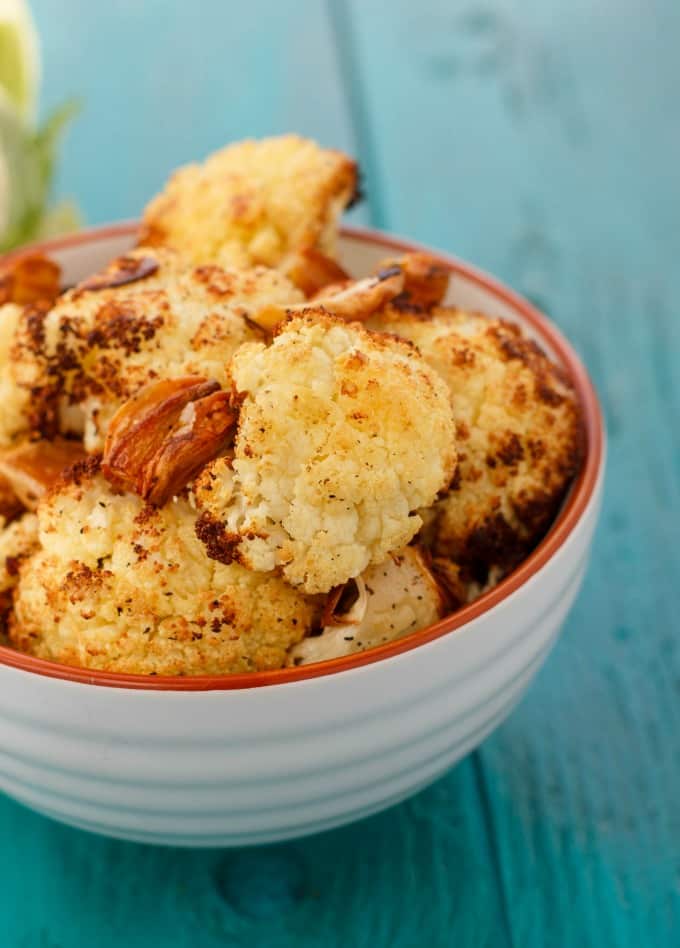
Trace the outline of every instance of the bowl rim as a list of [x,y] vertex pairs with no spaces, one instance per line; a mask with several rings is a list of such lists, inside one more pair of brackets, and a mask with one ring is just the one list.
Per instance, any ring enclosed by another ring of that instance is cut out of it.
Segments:
[[[392,642],[346,656],[307,665],[261,672],[217,675],[183,676],[149,676],[102,671],[68,666],[24,654],[0,644],[0,666],[7,666],[39,676],[110,688],[156,691],[234,691],[316,679],[362,667],[403,654],[464,627],[501,603],[525,585],[563,546],[577,526],[595,493],[604,457],[604,422],[596,391],[582,362],[568,341],[546,316],[524,298],[485,272],[448,254],[400,237],[372,229],[346,226],[339,231],[343,237],[383,247],[387,253],[428,252],[454,275],[458,275],[475,284],[518,312],[558,356],[574,385],[582,407],[585,437],[585,451],[581,469],[561,510],[546,536],[527,558],[495,587],[458,611],[425,628]],[[29,253],[42,252],[47,254],[135,234],[139,225],[134,220],[91,228],[76,234],[23,246],[0,258],[2,264]]]

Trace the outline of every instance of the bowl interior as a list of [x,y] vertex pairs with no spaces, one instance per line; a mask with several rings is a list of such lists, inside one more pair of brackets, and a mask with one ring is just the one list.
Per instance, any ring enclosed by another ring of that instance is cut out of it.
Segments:
[[[573,381],[583,408],[586,444],[583,467],[548,534],[530,556],[492,590],[454,614],[429,627],[390,643],[347,656],[312,665],[266,672],[223,676],[153,677],[94,671],[61,665],[28,656],[0,645],[0,663],[42,675],[101,686],[156,690],[227,690],[265,686],[307,679],[340,672],[399,654],[454,631],[501,602],[537,573],[566,540],[593,498],[602,467],[604,439],[602,417],[593,387],[577,355],[555,327],[525,300],[489,276],[453,258],[434,253],[452,272],[446,303],[516,322],[562,366]],[[37,245],[30,249],[46,252],[62,266],[64,283],[70,285],[99,270],[114,257],[124,253],[134,245],[137,226],[132,222],[96,229]],[[365,275],[381,260],[393,255],[426,248],[373,231],[346,228],[342,231],[339,250],[342,264],[353,275]],[[25,248],[12,255],[26,253]]]

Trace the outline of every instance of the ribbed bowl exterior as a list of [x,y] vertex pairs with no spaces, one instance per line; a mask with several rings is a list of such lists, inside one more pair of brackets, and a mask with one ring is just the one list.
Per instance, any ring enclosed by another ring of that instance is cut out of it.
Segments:
[[[0,663],[0,788],[19,801],[60,821],[107,835],[151,843],[194,846],[242,846],[298,837],[343,824],[386,808],[433,781],[478,744],[506,717],[544,661],[577,594],[584,572],[599,507],[604,464],[602,460],[598,482],[575,528],[539,571],[497,605],[460,628],[399,655],[334,674],[256,688],[186,692],[106,687],[49,677]],[[371,264],[385,249],[361,247],[367,240],[347,237],[344,250],[352,265]],[[75,278],[93,266],[71,251],[69,265]],[[462,306],[467,291],[483,306],[479,288],[459,285],[453,295]],[[118,245],[97,250],[104,259],[123,248]]]
[[581,584],[597,510],[600,487],[584,517],[559,552],[537,575],[499,606],[451,634],[393,658],[331,676],[249,690],[198,692],[158,692],[98,687],[34,675],[0,665],[0,787],[15,798],[56,819],[97,832],[147,842],[197,846],[246,845],[297,837],[349,822],[393,804],[431,782],[485,738],[511,710],[546,657]]

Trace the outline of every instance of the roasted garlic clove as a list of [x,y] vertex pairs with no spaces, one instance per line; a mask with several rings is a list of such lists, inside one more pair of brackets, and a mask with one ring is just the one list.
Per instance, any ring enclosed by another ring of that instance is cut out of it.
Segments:
[[338,290],[327,295],[322,294],[310,302],[292,305],[288,307],[276,306],[266,306],[250,318],[263,328],[271,331],[287,318],[296,315],[314,315],[315,311],[322,315],[330,315],[349,322],[366,320],[377,310],[401,294],[404,286],[404,275],[399,267],[392,267],[370,277],[351,283],[346,286],[341,284]]
[[382,261],[377,268],[378,273],[391,268],[398,268],[404,275],[403,297],[405,302],[415,307],[428,309],[443,302],[447,292],[451,274],[448,268],[435,257],[425,252],[415,252],[401,257]]
[[328,594],[321,620],[322,627],[356,625],[360,624],[364,620],[368,604],[368,592],[363,578],[359,576],[354,579],[348,580],[345,584],[336,587]]
[[9,262],[0,267],[0,305],[9,302],[24,305],[39,303],[52,303],[61,293],[61,268],[42,253],[25,254]]
[[157,260],[151,257],[137,256],[123,256],[116,259],[101,273],[93,275],[78,285],[76,292],[89,291],[98,291],[137,282],[151,276],[159,270],[159,264]]
[[233,437],[239,411],[232,393],[221,390],[217,382],[199,376],[154,382],[142,389],[138,395],[123,405],[112,419],[105,444],[102,471],[114,487],[135,493],[151,504],[161,506],[182,490],[205,464],[217,457],[229,444]]
[[349,274],[332,258],[313,248],[309,248],[299,252],[287,271],[287,275],[308,298],[314,296],[330,285],[350,280]]
[[26,442],[10,449],[0,452],[0,478],[4,479],[21,505],[28,510],[34,511],[42,497],[59,479],[64,470],[83,459],[86,455],[80,442],[58,439],[53,441],[43,441]]

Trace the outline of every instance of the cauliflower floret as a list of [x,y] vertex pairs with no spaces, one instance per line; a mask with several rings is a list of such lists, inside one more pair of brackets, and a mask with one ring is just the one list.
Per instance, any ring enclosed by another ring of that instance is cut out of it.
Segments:
[[357,191],[357,170],[355,162],[341,152],[323,149],[313,142],[293,135],[256,141],[243,141],[212,154],[203,165],[191,164],[175,172],[163,192],[151,201],[144,214],[142,240],[146,244],[173,247],[194,263],[216,262],[228,266],[245,267],[260,263],[289,272],[294,267],[298,253],[315,249],[332,257],[335,250],[337,218]]
[[9,639],[18,649],[64,664],[137,674],[219,674],[271,669],[284,666],[287,649],[298,642],[318,619],[321,607],[316,600],[303,596],[274,575],[249,572],[237,564],[226,566],[208,558],[194,531],[196,514],[186,499],[176,500],[159,509],[147,507],[134,495],[115,495],[97,471],[95,458],[73,470],[69,480],[38,507],[40,550],[21,567]]
[[234,558],[253,571],[280,570],[288,581],[310,593],[327,592],[407,544],[422,524],[416,508],[429,505],[452,478],[456,462],[453,420],[446,386],[409,344],[321,314],[297,317],[286,323],[269,348],[259,344],[246,345],[233,357],[232,372],[236,388],[243,396],[234,459],[218,459],[203,472],[196,485],[197,502],[203,513],[197,528],[211,555],[228,563]]
[[101,447],[109,422],[119,406],[152,380],[193,375],[208,377],[229,388],[227,365],[235,350],[245,341],[261,338],[261,332],[248,321],[249,314],[263,306],[301,300],[301,293],[279,272],[262,268],[236,272],[212,266],[194,267],[183,264],[173,252],[141,248],[113,262],[106,271],[64,294],[47,314],[27,314],[20,322],[15,358],[17,378],[25,390],[30,390],[42,414],[42,431],[50,436],[57,415],[61,432],[81,433],[84,426],[86,448],[91,452]]
[[25,430],[29,424],[27,415],[29,400],[29,392],[17,385],[16,371],[12,356],[15,334],[22,315],[22,307],[13,303],[6,303],[0,307],[0,407],[0,448],[9,446],[15,436]]
[[471,578],[485,584],[491,569],[496,579],[525,556],[548,528],[581,461],[581,420],[577,399],[568,378],[515,324],[449,308],[437,308],[428,313],[401,311],[394,305],[368,321],[373,329],[397,334],[413,342],[448,385],[455,419],[459,461],[456,476],[447,495],[426,515],[425,537],[436,555],[449,557],[468,570]]
[[34,550],[37,546],[38,538],[38,520],[34,514],[25,514],[6,527],[4,520],[0,516],[0,641],[4,636],[7,617],[11,609],[13,591],[18,582],[20,565]]
[[358,587],[358,598],[345,615],[346,622],[325,625],[321,633],[306,637],[289,651],[288,665],[308,664],[351,654],[396,640],[410,633],[427,627],[443,617],[451,604],[429,567],[423,553],[416,547],[407,547],[400,552],[389,556],[384,563],[369,567],[355,582]]

